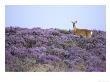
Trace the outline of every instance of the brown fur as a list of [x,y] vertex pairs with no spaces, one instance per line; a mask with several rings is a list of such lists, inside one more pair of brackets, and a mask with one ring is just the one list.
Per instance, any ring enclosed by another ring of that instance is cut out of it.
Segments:
[[71,23],[75,24],[72,26],[74,26],[73,29],[74,27],[73,31],[75,35],[80,36],[87,38],[90,38],[92,35],[92,31],[87,29],[82,29],[76,28],[75,23],[78,23],[76,21]]
[[86,29],[79,29],[77,28],[73,30],[74,34],[80,36],[82,36],[86,38],[90,38],[92,35],[91,31]]

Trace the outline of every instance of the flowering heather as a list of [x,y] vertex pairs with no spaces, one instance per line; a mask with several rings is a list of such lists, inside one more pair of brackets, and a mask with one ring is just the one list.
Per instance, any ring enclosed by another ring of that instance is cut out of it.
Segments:
[[14,27],[6,27],[5,30],[5,69],[6,67],[5,71],[10,72],[10,71],[19,72],[29,72],[27,71],[36,72],[106,72],[106,32],[103,31],[93,30],[93,36],[90,38],[85,38],[76,36],[71,30],[67,31],[68,30],[54,29],[53,28],[47,29],[42,29],[38,27],[30,29],[26,28]]

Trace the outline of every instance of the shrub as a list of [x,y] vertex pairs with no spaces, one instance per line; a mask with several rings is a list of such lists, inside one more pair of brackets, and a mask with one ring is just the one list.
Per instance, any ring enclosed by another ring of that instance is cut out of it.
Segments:
[[44,72],[53,71],[60,71],[69,72],[82,71],[93,72],[91,71],[100,72],[105,72],[106,70],[106,32],[101,31],[93,30],[93,36],[90,38],[77,37],[71,30],[69,31],[58,29],[46,29],[36,28],[30,29],[26,28],[14,27],[8,27],[6,28],[5,29],[5,61],[6,71],[46,71]]

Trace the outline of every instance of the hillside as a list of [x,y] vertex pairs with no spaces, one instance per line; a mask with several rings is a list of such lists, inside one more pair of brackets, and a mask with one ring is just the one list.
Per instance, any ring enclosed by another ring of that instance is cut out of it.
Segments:
[[8,71],[19,71],[17,72],[24,71],[22,72],[28,71],[35,72],[33,71],[50,72],[105,72],[106,70],[106,32],[102,31],[93,30],[93,34],[92,38],[90,38],[86,39],[82,37],[78,37],[74,35],[74,34],[71,30],[69,31],[58,29],[47,29],[35,28],[31,29],[16,27],[6,27],[5,30],[5,70]]

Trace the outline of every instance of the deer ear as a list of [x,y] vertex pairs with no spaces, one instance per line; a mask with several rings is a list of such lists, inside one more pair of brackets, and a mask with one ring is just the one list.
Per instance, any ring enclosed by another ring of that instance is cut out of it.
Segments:
[[77,20],[74,22],[77,23]]

